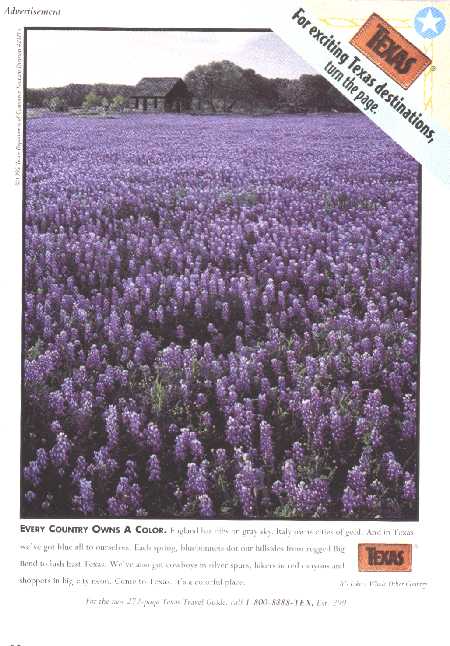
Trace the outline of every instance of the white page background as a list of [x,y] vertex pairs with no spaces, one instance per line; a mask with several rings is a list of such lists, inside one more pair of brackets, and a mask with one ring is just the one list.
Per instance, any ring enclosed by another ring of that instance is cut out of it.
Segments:
[[[0,239],[2,360],[1,375],[1,416],[2,592],[1,643],[33,646],[153,643],[178,644],[243,644],[303,643],[328,644],[403,644],[444,643],[447,632],[448,568],[447,548],[448,534],[449,412],[450,398],[449,377],[450,277],[448,244],[450,239],[450,191],[427,172],[423,171],[422,226],[420,460],[420,519],[419,523],[391,524],[397,527],[413,526],[417,532],[413,554],[414,574],[430,581],[427,591],[402,591],[374,596],[359,592],[354,598],[353,608],[341,610],[288,611],[282,608],[160,610],[72,608],[64,593],[48,595],[45,588],[38,594],[15,583],[18,576],[19,507],[21,269],[21,188],[14,186],[16,134],[16,29],[25,24],[156,27],[163,26],[268,27],[262,2],[193,3],[179,2],[144,5],[135,1],[119,5],[97,1],[84,5],[60,1],[64,16],[58,19],[1,18],[2,77],[3,85],[1,132],[2,228]],[[318,594],[314,574],[302,573],[301,585]],[[297,590],[279,590],[281,597]],[[270,574],[265,574],[265,585],[270,586]],[[170,521],[158,521],[158,525],[170,525]],[[432,633],[446,630],[438,637]]]

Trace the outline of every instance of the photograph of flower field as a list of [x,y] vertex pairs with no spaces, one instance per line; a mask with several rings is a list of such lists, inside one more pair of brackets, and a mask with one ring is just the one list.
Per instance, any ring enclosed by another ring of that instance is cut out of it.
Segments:
[[419,174],[419,165],[361,113],[271,114],[147,114],[134,111],[107,118],[103,115],[50,114],[27,121],[24,233],[24,283],[22,445],[22,517],[94,517],[319,520],[415,519],[417,456]]

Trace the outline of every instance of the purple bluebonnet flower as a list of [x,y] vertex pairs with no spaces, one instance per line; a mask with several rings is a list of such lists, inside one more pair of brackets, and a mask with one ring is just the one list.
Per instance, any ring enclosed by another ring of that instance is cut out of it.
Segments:
[[202,464],[190,463],[187,466],[187,476],[185,489],[188,496],[206,494],[208,491],[208,468],[206,462],[202,462]]
[[142,507],[142,495],[140,487],[137,483],[130,483],[127,477],[121,477],[116,489],[115,496],[108,499],[108,511],[113,516],[127,516],[136,512],[140,508]]
[[214,516],[214,511],[212,501],[210,497],[206,494],[203,494],[198,497],[200,518],[210,518]]
[[79,495],[74,496],[73,501],[74,508],[79,511],[86,516],[93,514],[95,509],[94,494],[93,486],[91,481],[90,481],[83,478],[79,480]]
[[182,428],[175,441],[175,459],[180,462],[184,461],[189,457],[199,460],[203,457],[204,452],[203,447],[195,432],[194,431],[190,431],[186,428]]
[[24,474],[25,478],[31,482],[34,486],[38,486],[41,481],[43,472],[46,470],[48,463],[48,457],[47,453],[44,448],[39,448],[36,453],[36,459],[30,462],[24,469]]
[[27,503],[30,504],[34,501],[36,497],[36,493],[31,490],[29,490],[25,493],[24,497]]
[[161,470],[159,461],[157,456],[153,454],[149,458],[147,462],[147,467],[148,479],[151,481],[159,481],[161,476]]
[[406,471],[404,474],[404,480],[403,487],[402,491],[403,499],[409,502],[414,502],[416,497],[416,489],[415,480],[413,475]]
[[111,457],[108,446],[102,446],[98,451],[94,451],[92,462],[88,465],[87,470],[88,474],[93,478],[95,476],[101,480],[106,482],[114,475],[118,467],[118,461]]
[[256,512],[256,507],[258,492],[263,485],[264,479],[261,469],[253,467],[252,463],[247,454],[242,454],[242,458],[238,458],[241,463],[240,468],[235,477],[235,490],[241,504],[242,512],[245,517],[253,516]]
[[161,450],[162,443],[161,438],[161,434],[158,427],[154,424],[150,422],[145,428],[143,432],[143,436],[145,444],[155,453],[158,454]]
[[117,409],[115,405],[110,405],[107,410],[105,415],[106,425],[107,443],[108,447],[113,447],[117,445],[119,440],[118,423],[118,416]]
[[403,476],[403,469],[398,461],[397,461],[393,452],[389,450],[389,452],[384,453],[381,459],[381,464],[384,469],[386,476],[389,481],[395,481],[399,479]]
[[267,422],[263,421],[260,424],[260,449],[263,462],[268,466],[273,465],[274,459],[273,449],[272,432],[272,428]]

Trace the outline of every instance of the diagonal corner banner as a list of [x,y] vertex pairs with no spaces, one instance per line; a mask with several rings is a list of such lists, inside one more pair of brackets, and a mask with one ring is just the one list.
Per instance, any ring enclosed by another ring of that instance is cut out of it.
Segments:
[[[419,104],[412,91],[394,80],[396,73],[387,74],[380,65],[371,61],[377,58],[357,47],[334,34],[332,29],[325,27],[302,0],[274,6],[271,28],[279,37],[332,84],[348,99],[426,168],[446,184],[450,186],[450,133],[429,116]],[[392,44],[388,36],[378,47],[378,51],[385,52],[391,46],[391,51],[385,53],[395,59],[393,67],[403,71],[411,65],[406,58],[409,52],[401,53],[401,45]],[[419,58],[421,52],[409,43]],[[426,60],[418,74],[428,65]],[[403,37],[393,28],[399,40]],[[380,40],[385,32],[380,32]],[[379,23],[385,23],[380,17]]]

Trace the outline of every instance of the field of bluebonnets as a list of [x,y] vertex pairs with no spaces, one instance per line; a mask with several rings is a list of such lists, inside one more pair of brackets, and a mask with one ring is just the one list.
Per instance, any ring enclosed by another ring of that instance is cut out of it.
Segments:
[[418,303],[418,164],[362,115],[324,115],[264,117],[197,117],[185,115],[130,115],[115,119],[56,116],[28,122],[25,246],[23,453],[23,516],[66,516],[321,519],[415,518],[416,514],[416,418]]

